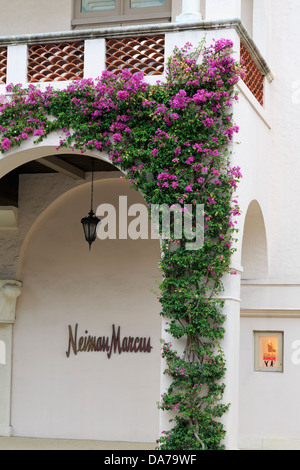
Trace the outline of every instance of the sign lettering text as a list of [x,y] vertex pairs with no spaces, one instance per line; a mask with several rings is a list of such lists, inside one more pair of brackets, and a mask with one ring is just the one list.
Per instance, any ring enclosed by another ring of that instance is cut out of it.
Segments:
[[72,351],[75,356],[80,352],[106,352],[108,358],[111,358],[112,353],[117,353],[119,354],[129,352],[140,353],[138,352],[150,353],[152,348],[151,343],[151,338],[126,336],[122,338],[121,335],[120,326],[116,328],[113,324],[111,337],[105,336],[94,336],[88,335],[88,331],[85,331],[85,335],[78,337],[78,324],[75,324],[74,332],[70,324],[68,328],[69,333],[68,344],[68,349],[65,354],[69,358]]

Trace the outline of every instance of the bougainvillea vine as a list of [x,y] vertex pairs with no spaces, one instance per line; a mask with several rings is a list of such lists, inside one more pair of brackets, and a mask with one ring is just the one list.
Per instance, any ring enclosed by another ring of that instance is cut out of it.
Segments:
[[[0,105],[1,149],[2,153],[33,137],[36,145],[53,132],[59,132],[61,137],[56,147],[71,150],[107,152],[112,163],[122,169],[135,188],[141,191],[150,210],[153,204],[187,204],[204,206],[204,243],[200,249],[187,251],[185,237],[163,239],[161,265],[163,280],[160,287],[161,314],[164,319],[166,335],[173,340],[162,342],[162,356],[166,363],[165,372],[170,382],[158,405],[161,409],[172,413],[170,429],[163,431],[157,442],[157,448],[164,450],[205,450],[222,449],[225,430],[219,418],[228,410],[229,405],[222,402],[224,389],[225,359],[220,343],[225,334],[223,309],[224,301],[220,297],[223,276],[230,271],[230,260],[234,250],[235,216],[239,214],[238,202],[233,197],[241,173],[239,167],[232,167],[228,145],[239,128],[233,122],[232,104],[238,98],[234,87],[245,71],[232,57],[233,42],[222,38],[206,48],[202,42],[194,51],[189,43],[182,49],[176,48],[169,60],[166,80],[152,85],[145,83],[143,73],[130,74],[126,69],[117,74],[104,71],[98,80],[85,79],[76,81],[59,91],[49,87],[44,91],[30,84],[25,90],[21,85],[7,87],[8,97],[2,97]],[[171,230],[175,224],[171,219]]]

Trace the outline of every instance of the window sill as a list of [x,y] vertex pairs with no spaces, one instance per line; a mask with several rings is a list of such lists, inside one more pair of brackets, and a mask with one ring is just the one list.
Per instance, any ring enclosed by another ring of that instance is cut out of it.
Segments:
[[118,15],[103,17],[92,16],[88,18],[74,18],[71,22],[71,27],[77,27],[89,25],[99,25],[99,27],[104,27],[108,25],[114,25],[127,24],[134,23],[138,21],[141,25],[143,22],[147,23],[150,21],[156,20],[156,22],[171,22],[171,12],[166,12],[163,16],[161,11],[157,13],[153,13],[150,15]]

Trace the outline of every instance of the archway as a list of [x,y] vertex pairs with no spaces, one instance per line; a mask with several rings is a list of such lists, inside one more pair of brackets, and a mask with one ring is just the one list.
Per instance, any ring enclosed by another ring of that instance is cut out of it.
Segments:
[[[28,231],[37,218],[55,199],[65,192],[90,180],[92,167],[91,160],[94,159],[95,178],[121,177],[123,174],[116,166],[111,164],[107,154],[98,152],[87,152],[83,154],[79,152],[56,151],[57,140],[59,136],[51,134],[48,140],[37,145],[32,142],[22,143],[18,152],[9,151],[0,158],[0,227],[5,229],[0,231],[0,279],[17,279],[17,265],[20,248]],[[18,212],[18,205],[25,201],[30,202],[30,210]],[[13,232],[7,228],[18,230]],[[14,221],[10,225],[6,222]]]
[[[60,140],[60,136],[58,132],[53,132],[48,135],[46,140],[42,141],[38,145],[34,143],[35,138],[31,137],[20,145],[19,150],[13,148],[5,152],[5,154],[1,155],[0,162],[0,178],[1,178],[18,167],[31,161],[38,160],[51,155],[59,156],[65,154],[66,150],[57,147]],[[94,157],[104,161],[110,163],[107,153],[94,150],[92,152],[86,151],[83,155]],[[71,153],[80,155],[81,151],[75,150]]]
[[259,203],[255,200],[253,200],[248,207],[244,224],[244,228],[242,244],[242,254],[241,259],[243,270],[243,279],[253,279],[266,278],[268,274],[268,255],[266,230],[263,215]]
[[[80,216],[85,213],[89,198],[90,185],[83,185],[64,194],[43,213],[25,242],[25,251],[18,271],[23,282],[23,291],[18,303],[14,331],[12,407],[12,424],[15,435],[24,436],[139,441],[154,441],[158,433],[158,412],[156,404],[159,399],[160,355],[160,343],[161,323],[159,317],[159,305],[153,291],[159,278],[158,264],[160,256],[158,240],[96,240],[90,254],[80,226]],[[112,338],[112,325],[120,329],[120,343],[125,338],[145,338],[150,341],[151,349],[134,351],[113,352],[110,358],[104,349],[80,351],[80,337]],[[128,196],[128,205],[143,202],[142,195],[131,189],[128,182],[110,179],[95,183],[95,203],[106,202],[118,206],[118,195]],[[77,355],[72,347],[68,358],[66,353],[70,345],[70,330],[74,338],[78,330]]]

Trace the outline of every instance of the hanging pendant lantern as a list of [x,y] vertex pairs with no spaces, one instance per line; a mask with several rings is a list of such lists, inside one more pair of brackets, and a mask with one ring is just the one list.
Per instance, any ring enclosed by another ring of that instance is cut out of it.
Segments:
[[87,217],[82,218],[81,221],[83,227],[85,238],[89,245],[89,250],[91,250],[92,243],[96,240],[97,232],[97,227],[99,223],[101,223],[100,219],[96,217],[96,216],[93,210],[93,201],[94,179],[94,160],[92,160],[92,173],[91,196],[91,209]]

